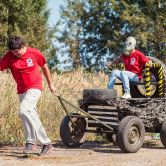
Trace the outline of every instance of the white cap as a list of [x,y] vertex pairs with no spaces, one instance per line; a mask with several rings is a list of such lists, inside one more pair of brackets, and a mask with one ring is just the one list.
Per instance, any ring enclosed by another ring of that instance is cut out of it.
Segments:
[[125,49],[126,51],[130,51],[134,49],[135,49],[136,45],[136,41],[135,38],[130,36],[130,37],[127,38],[125,44]]

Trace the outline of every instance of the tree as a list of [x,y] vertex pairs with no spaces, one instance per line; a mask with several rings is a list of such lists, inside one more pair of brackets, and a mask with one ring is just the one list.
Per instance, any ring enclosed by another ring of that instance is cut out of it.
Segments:
[[59,31],[57,36],[56,37],[56,42],[60,44],[59,48],[56,49],[61,51],[57,52],[61,55],[59,56],[64,56],[65,53],[67,57],[68,56],[71,57],[73,61],[73,67],[76,68],[80,67],[80,55],[79,51],[80,45],[80,39],[79,34],[80,36],[81,29],[79,25],[80,20],[80,16],[79,16],[82,10],[82,5],[81,1],[68,0],[66,1],[67,7],[61,6],[61,21],[60,19],[56,26],[57,27],[61,27],[60,30],[55,29],[58,31]]
[[118,5],[115,5],[115,9],[114,9],[119,15],[122,21],[122,22],[126,22],[126,26],[128,30],[129,29],[128,33],[126,33],[127,35],[131,34],[137,38],[140,49],[147,55],[153,55],[163,60],[163,57],[166,51],[164,47],[166,42],[166,16],[165,18],[166,12],[166,3],[162,0],[138,0],[133,2],[132,0],[126,1],[128,0],[124,1],[119,1]]
[[[37,0],[39,1],[31,0],[8,0],[0,2],[0,8],[2,9],[0,26],[4,27],[3,29],[3,33],[6,39],[11,36],[14,35],[18,35],[23,37],[27,40],[29,45],[32,46],[36,47],[46,54],[46,56],[49,56],[49,51],[48,51],[50,47],[53,35],[52,30],[49,30],[48,24],[47,23],[49,15],[49,11],[46,7],[47,3],[47,0]],[[5,50],[4,46],[1,46],[1,54]]]

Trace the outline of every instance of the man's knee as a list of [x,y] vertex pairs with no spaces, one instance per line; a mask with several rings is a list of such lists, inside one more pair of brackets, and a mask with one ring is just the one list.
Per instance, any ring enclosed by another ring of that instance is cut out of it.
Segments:
[[111,74],[111,76],[117,77],[119,74],[120,73],[122,72],[119,70],[113,70]]
[[120,75],[121,77],[128,76],[126,72],[127,71],[121,71]]
[[25,116],[29,114],[30,114],[31,110],[35,107],[31,106],[31,104],[30,103],[22,102],[20,105],[20,109],[18,115],[19,113],[20,118],[21,116]]

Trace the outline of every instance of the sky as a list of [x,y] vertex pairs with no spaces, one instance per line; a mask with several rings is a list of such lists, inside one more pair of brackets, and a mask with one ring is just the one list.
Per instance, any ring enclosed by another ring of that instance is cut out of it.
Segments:
[[60,5],[63,5],[64,4],[64,0],[48,0],[48,8],[50,9],[50,13],[49,24],[51,26],[55,25],[57,21],[60,17]]
[[[64,5],[65,4],[65,0],[48,0],[48,4],[47,5],[49,10],[50,8],[50,14],[48,22],[51,27],[54,26],[60,17],[60,5]],[[72,64],[67,64],[58,66],[57,67],[61,70],[65,69],[64,68],[64,67],[68,67],[68,65],[70,69],[71,65]],[[60,62],[66,60],[64,59],[68,59],[67,56],[63,56],[62,58],[62,56],[58,56],[58,58]]]

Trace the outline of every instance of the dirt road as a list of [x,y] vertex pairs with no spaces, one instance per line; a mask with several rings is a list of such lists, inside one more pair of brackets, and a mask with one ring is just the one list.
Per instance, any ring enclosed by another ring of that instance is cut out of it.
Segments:
[[[64,147],[63,145],[57,144],[54,145],[55,149],[48,156],[42,157],[38,156],[38,153],[29,156],[22,154],[23,147],[0,147],[0,166],[55,166],[53,165],[60,166],[116,166],[166,166],[166,151],[161,144],[160,141],[150,140],[146,140],[146,142],[143,146],[139,152],[135,153],[126,154],[121,152],[121,151],[118,147],[111,144],[107,144],[100,142],[96,143],[92,142],[87,142],[81,147],[76,149],[72,149]],[[37,153],[41,150],[38,146]]]

